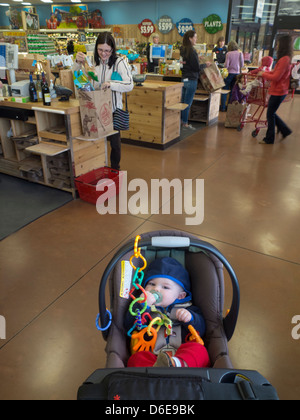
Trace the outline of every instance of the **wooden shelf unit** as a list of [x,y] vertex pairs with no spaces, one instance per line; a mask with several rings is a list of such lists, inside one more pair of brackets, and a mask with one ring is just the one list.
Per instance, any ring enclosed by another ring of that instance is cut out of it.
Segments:
[[220,104],[221,94],[221,90],[210,93],[202,89],[199,89],[199,85],[195,94],[192,105],[190,109],[189,116],[189,120],[197,122],[203,122],[207,125],[212,125],[218,120]]
[[[76,197],[74,178],[95,169],[107,165],[107,155],[106,138],[102,138],[92,142],[78,139],[82,134],[79,106],[79,101],[71,99],[69,103],[64,103],[57,100],[52,102],[51,107],[44,106],[39,103],[16,104],[8,101],[0,103],[3,106],[33,110],[35,115],[26,121],[14,120],[0,117],[0,172],[70,192]],[[36,144],[29,145],[23,149],[12,138],[36,132]],[[8,136],[9,131],[13,136]]]

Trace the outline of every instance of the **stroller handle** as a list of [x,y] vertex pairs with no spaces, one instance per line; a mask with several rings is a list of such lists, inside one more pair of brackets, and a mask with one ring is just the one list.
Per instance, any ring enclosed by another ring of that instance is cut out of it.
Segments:
[[[228,342],[234,333],[239,311],[240,297],[239,284],[235,273],[231,265],[219,250],[207,242],[195,238],[183,237],[162,236],[160,237],[154,237],[150,239],[141,239],[139,242],[139,248],[150,246],[174,248],[176,247],[187,248],[191,246],[196,247],[203,251],[207,251],[217,257],[223,264],[230,277],[232,286],[232,301],[230,309],[225,318],[223,318],[223,325]],[[134,245],[134,238],[121,247],[111,260],[104,272],[100,283],[99,292],[99,312],[100,326],[108,326],[109,320],[105,299],[105,290],[107,281],[114,267],[121,258],[133,249]],[[106,340],[108,336],[108,328],[104,328],[102,331],[103,337]]]

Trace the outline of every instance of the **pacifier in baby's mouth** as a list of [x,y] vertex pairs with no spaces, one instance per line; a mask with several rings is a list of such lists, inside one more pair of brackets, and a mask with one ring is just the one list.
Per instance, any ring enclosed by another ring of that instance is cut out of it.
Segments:
[[155,301],[157,301],[154,303],[160,303],[162,300],[162,295],[161,293],[154,290],[150,290],[150,293],[155,297]]

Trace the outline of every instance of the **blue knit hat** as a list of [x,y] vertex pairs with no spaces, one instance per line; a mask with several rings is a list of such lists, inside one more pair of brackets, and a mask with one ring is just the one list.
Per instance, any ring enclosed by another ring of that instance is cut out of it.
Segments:
[[186,293],[186,297],[183,299],[178,299],[173,303],[182,303],[187,302],[191,300],[191,287],[189,275],[187,271],[178,261],[173,258],[169,257],[165,257],[163,258],[157,259],[150,263],[144,278],[143,283],[143,287],[146,287],[147,284],[151,279],[159,277],[170,279],[178,284],[183,288]]

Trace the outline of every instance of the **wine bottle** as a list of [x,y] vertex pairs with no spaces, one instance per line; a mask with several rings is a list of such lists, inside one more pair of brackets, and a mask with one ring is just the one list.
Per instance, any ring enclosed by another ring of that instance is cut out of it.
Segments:
[[42,73],[42,85],[43,103],[44,105],[49,106],[51,105],[51,99],[49,87],[45,77],[44,73]]
[[35,85],[33,81],[33,78],[31,73],[29,77],[30,79],[29,87],[29,91],[30,101],[33,102],[37,102],[37,93]]
[[38,73],[37,75],[36,88],[37,94],[37,98],[38,102],[42,102],[43,101],[43,97],[41,83],[40,76]]

